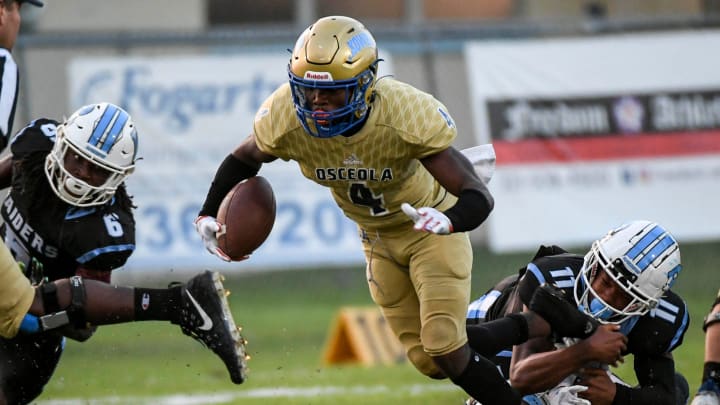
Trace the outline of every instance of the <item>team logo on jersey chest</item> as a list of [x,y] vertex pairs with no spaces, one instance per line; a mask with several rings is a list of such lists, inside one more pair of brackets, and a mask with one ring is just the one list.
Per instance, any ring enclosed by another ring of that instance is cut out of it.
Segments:
[[362,160],[361,160],[353,153],[348,156],[348,157],[344,159],[342,163],[347,166],[357,166],[362,165]]

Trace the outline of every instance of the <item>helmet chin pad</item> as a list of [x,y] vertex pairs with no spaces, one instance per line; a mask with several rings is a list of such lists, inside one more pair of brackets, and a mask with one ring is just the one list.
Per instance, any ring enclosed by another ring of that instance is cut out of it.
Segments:
[[64,182],[64,186],[67,191],[74,195],[79,196],[85,195],[89,190],[89,185],[83,181],[76,178],[68,176]]

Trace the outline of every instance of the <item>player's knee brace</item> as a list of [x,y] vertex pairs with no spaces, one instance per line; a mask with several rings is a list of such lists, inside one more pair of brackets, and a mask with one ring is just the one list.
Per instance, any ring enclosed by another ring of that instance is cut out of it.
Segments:
[[433,356],[437,356],[447,354],[454,348],[460,346],[465,338],[462,334],[466,333],[464,323],[464,319],[458,320],[446,315],[436,315],[427,320],[421,331],[421,340],[426,352]]
[[407,351],[407,355],[408,359],[418,371],[427,376],[435,379],[444,378],[444,374],[440,370],[429,355],[423,350],[422,346],[419,345]]
[[43,307],[45,315],[39,317],[29,314],[26,315],[21,325],[20,331],[24,333],[35,333],[59,328],[68,325],[72,325],[78,328],[82,328],[86,326],[86,321],[84,307],[86,300],[86,293],[82,278],[79,276],[74,276],[69,279],[71,297],[71,301],[68,307],[61,309],[58,301],[56,284],[53,282],[43,284],[39,287],[43,301]]

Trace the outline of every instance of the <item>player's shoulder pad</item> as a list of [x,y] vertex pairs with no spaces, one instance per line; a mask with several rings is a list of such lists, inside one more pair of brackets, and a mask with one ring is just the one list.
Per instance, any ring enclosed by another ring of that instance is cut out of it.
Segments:
[[679,295],[672,291],[667,291],[659,301],[657,306],[648,313],[640,318],[629,335],[629,350],[634,353],[642,353],[650,355],[657,355],[670,352],[682,344],[684,336],[689,326],[690,320],[687,304]]
[[[534,257],[532,261],[527,265],[518,287],[520,296],[523,303],[527,305],[530,301],[535,290],[540,285],[546,283],[553,284],[564,291],[569,301],[572,300],[575,280],[582,266],[584,260],[582,256],[558,250],[558,253]],[[551,253],[546,250],[538,253]]]
[[[106,271],[111,270],[124,265],[136,247],[135,230],[135,222],[131,211],[121,208],[116,204],[112,204],[110,208],[106,207],[77,207],[69,209],[64,227],[67,231],[62,241],[63,249],[76,258],[77,262],[89,268]],[[106,221],[108,217],[112,218],[114,231],[112,236],[108,231]],[[91,239],[87,235],[95,235]]]
[[271,95],[267,97],[258,109],[254,117],[253,130],[257,141],[262,150],[269,149],[262,146],[267,146],[271,149],[282,143],[282,139],[287,134],[302,128],[295,111],[289,84],[285,83],[277,88]]
[[60,124],[57,121],[46,118],[40,118],[31,122],[17,133],[11,142],[11,150],[15,158],[21,158],[27,154],[38,151],[50,151],[55,143],[57,126]]
[[377,118],[377,125],[392,127],[407,142],[413,144],[425,144],[429,142],[437,143],[438,142],[450,144],[457,135],[456,125],[446,106],[430,94],[422,91],[408,84],[386,77],[378,80],[375,89],[375,99],[372,105],[375,114],[380,114]]

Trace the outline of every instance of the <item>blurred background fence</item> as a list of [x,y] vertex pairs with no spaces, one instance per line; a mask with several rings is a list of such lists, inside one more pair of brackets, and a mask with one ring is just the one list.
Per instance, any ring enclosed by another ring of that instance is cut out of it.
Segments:
[[[431,93],[447,105],[459,131],[458,148],[493,142],[498,156],[498,171],[490,184],[498,207],[488,222],[472,234],[474,242],[498,252],[529,249],[542,242],[583,245],[626,220],[644,218],[664,223],[682,241],[720,240],[720,94],[720,0],[626,0],[588,1],[554,0],[379,0],[353,1],[129,0],[124,2],[88,0],[47,0],[45,8],[24,7],[25,26],[14,53],[21,71],[21,93],[14,131],[35,117],[61,118],[84,104],[99,101],[118,102],[134,116],[139,129],[142,160],[128,184],[138,206],[138,250],[127,267],[128,272],[152,269],[161,272],[221,266],[204,250],[191,225],[216,168],[225,155],[251,131],[254,112],[265,97],[286,78],[287,51],[304,28],[321,15],[348,15],[363,21],[377,39],[383,60],[381,71]],[[339,212],[326,191],[301,178],[291,162],[268,165],[260,172],[271,180],[278,198],[278,219],[269,241],[249,261],[225,267],[255,270],[355,264],[363,262],[354,228]]]

